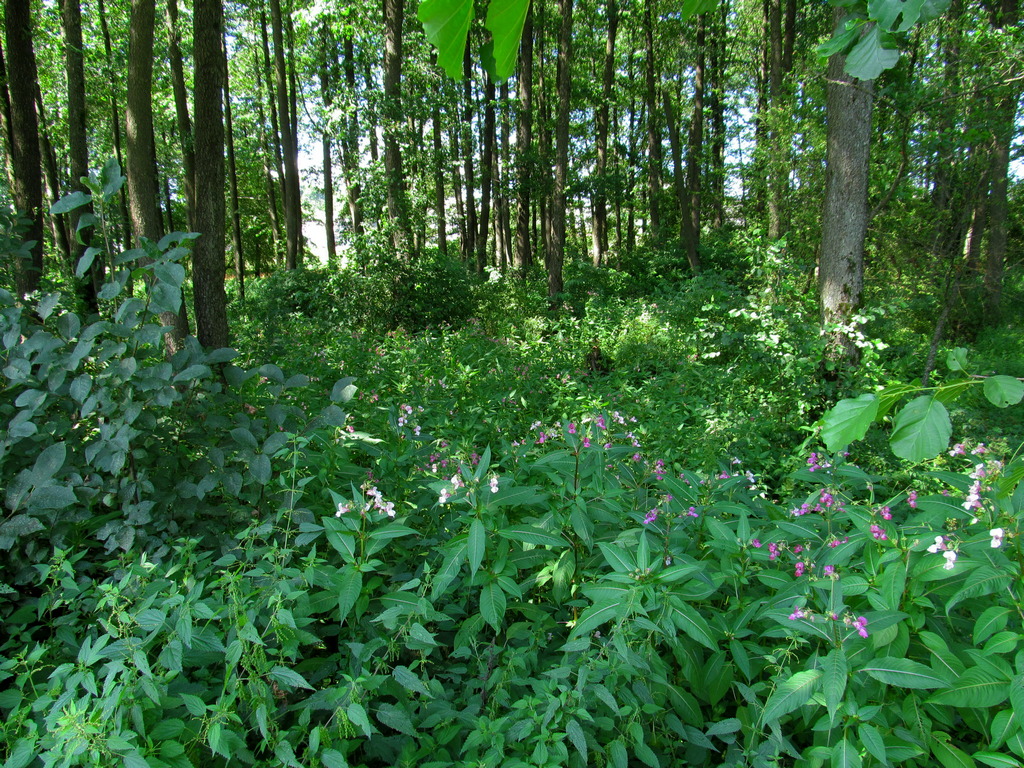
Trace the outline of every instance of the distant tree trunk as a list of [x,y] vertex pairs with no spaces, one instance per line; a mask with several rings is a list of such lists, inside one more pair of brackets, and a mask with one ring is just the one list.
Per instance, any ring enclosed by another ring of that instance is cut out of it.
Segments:
[[17,293],[23,297],[39,288],[43,267],[43,201],[38,122],[35,106],[35,93],[37,86],[36,62],[33,47],[30,0],[5,0],[5,39],[8,58],[8,83],[11,111],[9,142],[14,179],[13,196],[18,210],[26,215],[30,223],[24,239],[35,242],[30,249],[30,258],[16,267]]
[[[324,183],[325,231],[328,263],[332,265],[337,264],[335,230],[334,193],[332,145],[330,134],[333,124],[328,114],[321,136]],[[320,64],[320,78],[321,94],[326,112],[330,113],[333,106],[333,95],[330,74],[330,33],[326,17],[321,23],[321,35],[323,60]]]
[[697,251],[701,230],[701,167],[703,155],[704,115],[705,43],[707,23],[707,14],[702,14],[697,21],[697,58],[695,66],[693,108],[689,136],[687,159],[687,186],[690,197],[691,235],[694,247],[687,246],[687,254],[691,269],[695,272],[699,270]]
[[694,231],[693,217],[691,209],[691,196],[684,178],[686,171],[683,166],[679,125],[673,105],[671,95],[666,91],[664,95],[665,113],[669,132],[674,172],[674,180],[679,216],[681,245],[685,250],[690,267],[693,272],[699,271],[700,264],[697,249],[697,238]]
[[464,184],[465,213],[466,221],[462,246],[462,257],[467,264],[471,264],[475,256],[478,224],[475,196],[475,177],[472,120],[475,109],[473,94],[472,72],[469,46],[468,42],[464,57],[464,109],[462,131],[463,142]]
[[[71,182],[71,191],[88,192],[87,188],[80,179],[88,175],[89,167],[87,133],[84,64],[84,51],[79,0],[62,0],[62,15],[66,52],[66,73],[68,84],[68,148]],[[103,281],[102,260],[95,259],[80,287],[80,295],[90,313],[98,312],[97,294]],[[90,241],[91,227],[78,234],[78,224],[82,215],[93,210],[91,204],[86,208],[80,208],[70,214],[70,229],[75,239],[72,245],[76,256],[72,260],[76,263]]]
[[486,72],[484,73],[485,89],[484,126],[481,144],[481,197],[479,227],[479,234],[476,240],[476,269],[479,274],[483,273],[487,264],[488,231],[491,214],[491,207],[495,138],[495,104],[496,90],[494,82]]
[[[155,142],[152,107],[152,80],[155,19],[155,0],[132,0],[129,37],[128,79],[134,86],[129,89],[126,112],[127,158],[126,170],[131,226],[136,241],[144,237],[156,244],[162,236],[162,224],[158,203],[158,185],[155,162]],[[163,325],[172,329],[163,336],[167,353],[172,354],[181,348],[188,329],[183,306],[178,312],[161,312],[160,318]]]
[[[995,325],[1002,317],[1002,287],[1005,257],[1007,252],[1008,192],[1008,173],[1018,105],[1021,93],[1020,77],[1022,72],[1019,60],[1013,68],[1014,77],[1002,86],[1002,93],[997,99],[995,111],[996,123],[994,127],[990,170],[991,180],[989,208],[989,229],[987,259],[984,281],[985,291],[985,316],[987,325]],[[1000,29],[1011,29],[1017,26],[1019,17],[1018,0],[1003,0],[993,12],[993,27]]]
[[386,179],[387,208],[392,230],[392,240],[397,256],[406,261],[411,261],[414,257],[408,206],[406,199],[402,152],[398,134],[402,118],[401,87],[402,42],[402,24],[404,17],[404,0],[384,0],[384,16],[385,28],[383,101],[384,115],[384,163]]
[[358,118],[356,112],[358,101],[356,89],[354,42],[350,34],[344,40],[344,56],[346,84],[350,101],[350,115],[346,124],[343,159],[346,179],[347,198],[353,234],[360,237],[363,233],[363,216],[361,198],[361,185],[358,180],[359,156]]
[[[819,260],[818,290],[823,324],[847,325],[860,305],[863,286],[863,251],[868,219],[867,201],[873,82],[854,79],[844,72],[845,57],[837,54],[829,60],[827,89],[826,180],[822,238]],[[828,357],[835,362],[855,364],[859,361],[859,349],[850,335],[842,330],[830,332]],[[843,11],[837,9],[837,20]]]
[[185,80],[183,60],[180,48],[180,34],[178,30],[178,15],[177,0],[167,0],[166,14],[169,43],[168,48],[178,136],[181,147],[184,176],[182,183],[187,207],[188,227],[194,230],[195,207],[195,179],[194,142],[188,102],[188,93]]
[[498,220],[498,235],[502,244],[500,251],[501,259],[500,268],[504,275],[512,261],[512,237],[510,215],[509,192],[510,187],[508,181],[510,174],[511,160],[510,137],[511,132],[510,117],[509,85],[507,80],[501,84],[500,99],[502,103],[499,158],[499,171],[495,178],[495,186],[497,190]]
[[[272,262],[276,263],[280,251],[279,244],[282,239],[281,224],[278,205],[277,185],[274,181],[272,169],[273,163],[273,152],[271,148],[266,126],[266,115],[264,107],[263,74],[264,69],[258,49],[253,56],[255,78],[257,87],[255,100],[257,108],[260,153],[263,165],[263,175],[271,227]],[[262,264],[257,261],[254,266],[257,275],[262,274]]]
[[657,85],[656,77],[652,11],[653,0],[645,0],[643,21],[646,44],[646,104],[648,143],[648,203],[651,241],[656,242],[660,239],[661,216],[660,211],[660,199],[662,187],[662,167],[663,159],[661,134],[657,119],[658,110]]
[[227,148],[227,160],[232,228],[232,244],[234,255],[235,271],[239,300],[245,302],[245,260],[241,230],[240,209],[236,161],[233,133],[233,125],[229,82],[230,80],[226,42],[226,38],[222,35],[223,87],[224,130]]
[[[433,161],[435,197],[435,215],[437,234],[437,245],[439,254],[443,257],[448,257],[446,222],[444,173],[445,159],[442,139],[441,112],[439,103],[435,100],[432,112],[432,138],[434,154]],[[436,54],[434,58],[436,63]]]
[[561,21],[559,37],[556,81],[558,105],[555,127],[555,151],[554,184],[551,213],[553,236],[551,257],[549,261],[548,284],[548,297],[552,302],[563,289],[563,277],[562,272],[565,254],[567,201],[566,192],[568,176],[569,119],[571,95],[572,25],[573,0],[558,0],[557,6]]
[[713,230],[719,228],[725,223],[725,154],[726,134],[724,102],[725,86],[725,61],[728,7],[728,3],[723,0],[715,18],[715,24],[712,34],[708,103],[710,118],[710,174],[709,182],[706,186],[710,192],[711,208],[711,219],[710,226]]
[[520,103],[517,121],[517,180],[516,184],[517,210],[515,259],[515,269],[520,276],[525,276],[532,262],[531,233],[531,197],[530,192],[533,181],[533,164],[531,160],[532,147],[533,71],[533,13],[532,3],[527,12],[519,54],[518,94]]
[[229,342],[225,287],[225,208],[224,181],[225,177],[223,103],[225,69],[222,51],[223,8],[220,0],[194,0],[194,45],[196,198],[197,204],[196,226],[201,235],[193,247],[193,270],[194,302],[198,341],[206,348],[225,348]]
[[[283,251],[287,251],[286,218],[287,218],[284,201],[287,195],[281,135],[278,118],[279,114],[279,104],[275,88],[275,70],[271,60],[268,27],[264,5],[261,1],[260,14],[261,44],[263,55],[263,71],[267,92],[267,106],[270,118],[271,131],[269,138],[270,149],[273,153],[273,168],[276,172],[277,182],[276,190],[272,197],[274,201],[279,191],[281,199],[281,218],[276,218],[276,202],[274,206],[277,231],[275,246],[282,241],[286,243]],[[275,250],[275,263],[281,266],[284,252]]]
[[608,24],[602,80],[602,98],[596,114],[596,151],[595,182],[593,205],[593,228],[592,261],[594,266],[600,266],[604,261],[608,246],[607,180],[609,119],[610,105],[613,98],[613,92],[615,69],[615,45],[619,18],[618,11],[618,0],[608,0],[606,10]]
[[[36,105],[39,127],[40,154],[43,160],[44,176],[49,193],[45,198],[47,202],[46,209],[59,199],[62,193],[56,155],[49,137],[47,128],[48,122],[40,90],[37,83],[35,90]],[[43,218],[49,222],[55,248],[68,273],[73,274],[76,266],[72,260],[71,244],[65,215],[47,215]]]
[[[113,56],[108,24],[105,13],[104,0],[98,0],[97,5],[104,44],[106,68],[113,87],[109,88],[110,96],[111,129],[113,137],[115,156],[122,169],[126,167],[122,149],[121,124],[120,112],[115,94],[117,88],[113,86],[118,80],[117,70]],[[126,187],[122,186],[119,196],[122,230],[120,241],[125,249],[130,248],[130,219],[127,198],[128,193]]]
[[286,242],[285,268],[291,270],[299,266],[302,243],[302,226],[299,178],[297,137],[293,131],[293,122],[291,116],[282,14],[280,0],[270,0],[276,83],[278,130],[280,130],[284,170],[284,203]]

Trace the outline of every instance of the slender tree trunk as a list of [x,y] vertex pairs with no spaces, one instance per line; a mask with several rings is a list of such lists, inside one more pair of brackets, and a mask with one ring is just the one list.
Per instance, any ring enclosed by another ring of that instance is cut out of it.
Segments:
[[701,167],[703,155],[704,118],[705,43],[707,22],[707,14],[702,14],[697,21],[697,60],[695,66],[693,108],[689,137],[687,159],[687,186],[690,197],[691,236],[693,241],[693,249],[687,244],[687,254],[691,269],[695,272],[699,270],[697,251],[701,230]]
[[[66,74],[68,85],[68,150],[72,191],[88,192],[87,188],[81,179],[88,175],[89,167],[87,136],[84,63],[84,51],[79,0],[62,0],[62,18],[66,50]],[[95,259],[80,286],[80,295],[90,313],[98,312],[97,294],[102,284],[103,276],[101,260]],[[91,227],[79,233],[79,220],[83,214],[92,212],[91,203],[87,208],[78,209],[70,214],[70,228],[75,238],[72,245],[75,252],[73,261],[77,263],[90,241]]]
[[[433,107],[432,116],[432,138],[434,154],[433,160],[435,199],[435,213],[437,245],[439,254],[444,258],[448,257],[447,242],[444,173],[444,165],[445,161],[442,137],[440,104],[435,100]],[[436,65],[436,54],[433,61]]]
[[321,35],[323,60],[320,65],[320,77],[321,95],[327,115],[321,137],[324,185],[325,231],[328,263],[333,265],[337,263],[335,231],[333,164],[331,133],[333,123],[329,115],[333,106],[333,96],[329,64],[331,49],[331,41],[327,18],[321,21]]
[[346,177],[347,198],[353,233],[357,237],[363,235],[363,213],[360,198],[362,193],[361,186],[358,180],[359,158],[358,118],[356,108],[358,97],[356,88],[354,42],[349,34],[344,41],[344,58],[346,85],[350,102],[350,114],[346,123],[343,161]]
[[660,199],[662,187],[662,167],[663,159],[661,131],[657,121],[657,89],[652,11],[653,0],[645,0],[643,21],[646,44],[646,99],[648,146],[648,205],[650,221],[650,239],[657,244],[660,238],[661,217],[660,212]]
[[[869,174],[869,154],[874,81],[859,81],[844,72],[845,57],[835,54],[829,61],[827,90],[826,183],[818,282],[822,321],[827,326],[847,326],[860,305],[863,286],[863,251],[868,219],[867,195]],[[830,332],[828,358],[840,363],[857,364],[860,351],[849,332],[841,328]],[[842,11],[837,9],[837,21]]]
[[[269,146],[270,140],[267,134],[264,105],[263,76],[264,67],[261,63],[259,52],[255,50],[253,59],[255,76],[257,87],[256,99],[260,149],[263,165],[263,173],[271,227],[272,257],[271,261],[276,264],[280,250],[279,246],[282,236],[277,193],[278,186],[274,182],[272,169],[273,159],[273,152]],[[262,273],[261,264],[256,263],[255,268],[257,275]],[[271,108],[271,116],[275,112]]]
[[29,251],[29,259],[18,264],[16,272],[17,293],[23,297],[39,288],[43,267],[43,201],[38,122],[35,106],[37,76],[32,34],[31,13],[29,0],[5,0],[5,39],[8,58],[8,84],[11,112],[9,143],[14,180],[13,194],[15,205],[30,221],[25,240],[34,242]]
[[194,230],[195,206],[195,168],[193,131],[189,112],[188,95],[185,79],[183,59],[180,49],[180,34],[178,30],[178,15],[177,0],[167,0],[166,14],[169,43],[168,50],[178,135],[181,147],[184,176],[182,183],[186,201],[189,228]]
[[665,112],[669,133],[674,172],[674,180],[679,216],[680,232],[679,230],[680,242],[686,253],[688,262],[692,271],[697,272],[700,266],[697,248],[697,238],[695,234],[691,206],[692,198],[684,178],[686,171],[683,166],[679,125],[673,105],[671,95],[666,91],[664,95]]
[[557,72],[556,76],[558,105],[555,127],[555,149],[556,153],[551,217],[553,233],[552,252],[549,262],[548,285],[548,297],[552,302],[563,289],[562,271],[565,254],[568,165],[569,125],[571,94],[572,29],[573,0],[558,0],[558,10],[561,20],[558,47]]
[[476,239],[478,228],[478,220],[475,197],[475,176],[472,120],[475,109],[474,101],[470,50],[467,42],[464,58],[464,108],[462,132],[463,136],[463,152],[466,217],[465,236],[462,249],[463,260],[468,264],[472,263],[476,250]]
[[403,159],[398,134],[402,119],[401,80],[402,50],[402,24],[404,17],[404,0],[384,0],[385,43],[383,64],[384,70],[383,94],[384,98],[384,163],[386,179],[387,208],[391,226],[393,245],[398,256],[405,261],[411,261],[414,256],[411,228],[404,184]]
[[515,268],[519,276],[525,276],[532,262],[532,248],[530,228],[531,220],[531,187],[533,183],[532,142],[533,114],[533,12],[531,4],[525,21],[518,62],[519,66],[518,88],[519,108],[517,119],[517,183],[516,187],[517,205]]
[[283,23],[280,0],[270,0],[276,86],[278,127],[280,131],[284,170],[284,201],[286,244],[285,267],[290,270],[299,267],[302,239],[301,198],[300,194],[297,138],[294,132],[290,106]]
[[223,87],[224,131],[227,149],[227,167],[229,184],[230,206],[232,225],[232,244],[234,255],[235,275],[238,287],[238,295],[241,302],[245,302],[245,259],[241,228],[239,196],[230,91],[230,76],[226,37],[222,34]]
[[[102,38],[103,36],[107,73],[111,81],[110,96],[111,127],[113,138],[115,156],[121,168],[126,168],[122,147],[121,124],[121,117],[116,97],[117,69],[114,61],[108,25],[105,12],[104,0],[97,0]],[[128,193],[125,184],[121,189],[119,196],[122,230],[120,238],[122,244],[125,249],[130,248],[130,218],[128,208]]]
[[728,3],[723,0],[720,8],[716,13],[712,38],[709,82],[708,105],[710,116],[710,177],[706,186],[710,192],[711,206],[711,229],[718,229],[725,223],[725,156],[726,134],[724,102],[725,88],[725,62],[728,8]]
[[499,162],[499,173],[494,182],[498,191],[498,215],[499,233],[502,244],[503,259],[501,265],[503,275],[511,265],[513,242],[510,217],[509,184],[511,161],[510,136],[511,132],[510,115],[511,105],[509,97],[509,87],[507,79],[501,84],[500,99],[502,105],[501,116]]
[[272,150],[277,181],[277,186],[281,200],[281,217],[278,221],[277,239],[285,243],[284,252],[279,250],[275,252],[276,262],[279,266],[287,249],[286,219],[287,214],[284,200],[287,196],[287,189],[282,152],[282,142],[279,121],[279,102],[275,88],[275,64],[272,63],[270,49],[268,27],[264,5],[260,5],[260,22],[264,79],[267,90],[267,105],[270,118],[271,130],[269,141]]
[[594,266],[600,266],[604,261],[608,246],[607,179],[609,118],[610,106],[613,96],[615,68],[615,45],[619,18],[618,9],[618,0],[607,0],[606,11],[608,27],[607,31],[602,79],[602,98],[596,114],[596,151],[595,184],[593,203],[593,227],[592,260]]
[[[39,123],[39,148],[43,163],[44,176],[49,193],[45,198],[48,202],[47,209],[61,197],[61,184],[57,164],[57,158],[48,134],[47,126],[48,122],[38,83],[35,89],[36,107]],[[72,259],[72,250],[65,215],[48,215],[43,218],[49,222],[56,251],[69,274],[74,274],[75,265]]]
[[491,77],[484,72],[485,88],[484,127],[481,145],[481,198],[479,228],[479,234],[476,241],[476,269],[479,274],[483,273],[487,264],[488,229],[490,224],[495,137],[495,107],[496,87]]
[[223,105],[225,68],[222,50],[223,9],[220,0],[194,0],[195,114],[195,137],[197,228],[201,235],[193,247],[193,268],[194,304],[198,339],[203,346],[209,348],[227,347],[229,341],[225,287],[225,206],[224,183],[225,178]]

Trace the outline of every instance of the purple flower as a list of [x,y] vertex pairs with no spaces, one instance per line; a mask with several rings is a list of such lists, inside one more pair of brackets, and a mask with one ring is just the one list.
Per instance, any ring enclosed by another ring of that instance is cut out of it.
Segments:
[[861,616],[854,619],[852,625],[857,631],[862,638],[867,638],[869,634],[866,628],[867,624],[867,621],[865,617]]

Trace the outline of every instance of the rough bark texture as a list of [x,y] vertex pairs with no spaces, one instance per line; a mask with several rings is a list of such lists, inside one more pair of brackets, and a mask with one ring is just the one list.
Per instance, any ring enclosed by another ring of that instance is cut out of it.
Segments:
[[188,95],[185,81],[183,60],[180,48],[180,35],[177,28],[178,22],[177,0],[167,0],[166,17],[167,15],[168,48],[177,130],[181,148],[184,173],[182,184],[185,195],[189,227],[194,229],[195,207],[195,171],[193,131],[189,112]]
[[392,241],[397,257],[407,261],[413,258],[411,231],[404,185],[403,159],[398,134],[402,113],[401,96],[402,24],[404,16],[404,0],[384,0],[385,35],[384,64],[384,163],[386,179],[387,208],[392,230]]
[[669,130],[670,142],[674,172],[673,177],[679,215],[679,233],[681,245],[685,250],[691,270],[697,272],[700,266],[697,250],[697,238],[693,228],[693,217],[691,209],[691,196],[685,180],[686,171],[683,164],[679,125],[671,95],[666,91],[664,98],[666,120]]
[[[104,0],[97,0],[102,37],[104,42],[105,60],[108,75],[112,83],[110,90],[110,103],[111,127],[116,158],[121,168],[126,168],[122,149],[121,118],[118,103],[115,95],[117,90],[114,86],[118,78],[118,74],[114,61],[109,30],[105,13]],[[119,199],[123,229],[120,239],[125,249],[130,248],[130,220],[128,209],[126,185],[123,185],[119,195]]]
[[299,179],[297,138],[292,129],[293,123],[291,117],[282,14],[280,0],[271,0],[271,22],[274,51],[274,69],[276,81],[277,113],[278,128],[280,132],[284,171],[284,211],[286,238],[285,265],[287,269],[296,269],[299,263],[302,238],[301,201]]
[[8,61],[8,86],[11,106],[10,135],[11,162],[14,178],[13,196],[16,207],[28,217],[30,224],[25,236],[26,241],[34,241],[28,261],[19,264],[16,277],[18,295],[24,296],[38,289],[43,270],[43,228],[41,163],[38,124],[35,106],[37,76],[32,37],[30,0],[7,0],[5,8],[5,38]]
[[232,225],[232,245],[234,253],[235,274],[240,302],[245,300],[245,258],[241,231],[240,208],[232,116],[226,39],[222,36],[223,67],[223,94],[225,133],[227,149],[227,164],[230,199],[230,209]]
[[646,98],[648,149],[648,201],[650,238],[656,242],[660,236],[660,201],[662,186],[662,168],[663,158],[661,130],[657,119],[658,111],[658,103],[653,30],[652,7],[653,0],[647,0],[644,9],[644,30],[646,45]]
[[[863,251],[868,219],[867,201],[873,81],[854,80],[842,70],[846,58],[836,54],[830,60],[828,69],[827,106],[826,182],[822,238],[819,262],[818,284],[822,321],[827,326],[848,324],[860,305],[863,286]],[[859,358],[859,351],[849,333],[840,330],[830,332],[829,353],[830,359],[855,364]]]
[[221,0],[196,0],[194,5],[195,111],[196,193],[196,228],[202,235],[195,243],[193,250],[194,305],[198,339],[203,346],[209,348],[227,347],[229,341],[225,289],[225,191],[224,128],[222,107],[224,66],[222,56],[222,33],[223,13]]
[[356,88],[354,44],[351,36],[347,36],[344,43],[345,78],[348,95],[352,105],[346,128],[343,160],[346,177],[347,198],[353,234],[357,237],[363,235],[363,210],[360,198],[362,193],[359,174],[358,119],[355,106],[357,102]]
[[495,139],[495,107],[494,102],[496,94],[495,83],[485,72],[485,90],[484,127],[481,145],[481,197],[479,227],[479,232],[476,243],[476,268],[478,273],[482,274],[486,268],[488,237],[491,214]]

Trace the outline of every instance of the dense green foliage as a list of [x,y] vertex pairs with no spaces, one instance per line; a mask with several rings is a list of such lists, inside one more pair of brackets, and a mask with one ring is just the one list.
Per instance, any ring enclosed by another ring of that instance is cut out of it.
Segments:
[[743,265],[676,282],[646,270],[624,273],[570,266],[563,309],[550,310],[542,281],[472,280],[442,260],[376,272],[290,273],[259,280],[234,308],[240,353],[188,348],[166,359],[155,313],[179,296],[186,239],[176,236],[147,251],[156,263],[140,268],[141,250],[119,256],[100,319],[81,317],[71,296],[49,292],[30,308],[3,294],[0,474],[5,493],[0,580],[0,754],[6,766],[318,766],[831,765],[1018,765],[1024,760],[1021,523],[1024,501],[1021,409],[997,410],[956,369],[973,358],[1016,375],[999,346],[1021,343],[1013,327],[970,353],[953,349],[943,382],[955,442],[930,463],[911,465],[893,457],[873,432],[844,453],[825,453],[813,424],[839,397],[914,378],[928,338],[912,327],[913,301],[866,317],[862,367],[847,380],[818,376],[824,350],[813,304],[771,248],[738,238],[718,258]]

